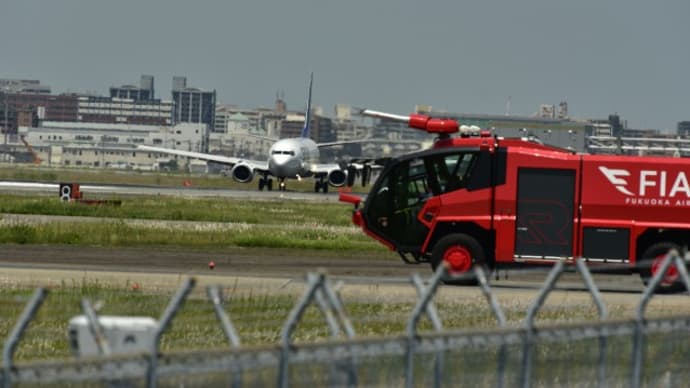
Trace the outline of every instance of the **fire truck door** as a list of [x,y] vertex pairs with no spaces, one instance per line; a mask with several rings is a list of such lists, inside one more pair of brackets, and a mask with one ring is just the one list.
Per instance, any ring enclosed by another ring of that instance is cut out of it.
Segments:
[[561,169],[527,168],[520,168],[518,172],[518,183],[516,225],[515,255],[522,258],[545,259],[572,257],[573,253],[573,223],[575,188],[575,170]]

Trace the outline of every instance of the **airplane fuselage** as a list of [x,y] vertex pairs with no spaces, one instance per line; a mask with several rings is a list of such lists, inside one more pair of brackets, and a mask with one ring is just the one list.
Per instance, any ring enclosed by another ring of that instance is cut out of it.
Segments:
[[269,152],[268,165],[269,170],[272,175],[279,178],[293,178],[311,176],[310,166],[319,162],[319,150],[316,143],[312,140],[308,138],[288,138],[276,141],[271,147]]

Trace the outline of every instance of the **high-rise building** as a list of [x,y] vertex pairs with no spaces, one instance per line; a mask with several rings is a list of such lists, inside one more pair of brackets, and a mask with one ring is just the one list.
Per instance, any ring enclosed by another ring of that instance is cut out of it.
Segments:
[[[172,98],[174,103],[173,119],[175,123],[195,123],[206,124],[207,131],[215,127],[216,91],[206,91],[195,88],[187,87],[185,77],[175,76],[173,80]],[[204,148],[207,150],[208,144],[208,132],[204,136],[205,142]]]
[[677,135],[683,137],[687,138],[690,137],[690,121],[682,121],[677,123]]

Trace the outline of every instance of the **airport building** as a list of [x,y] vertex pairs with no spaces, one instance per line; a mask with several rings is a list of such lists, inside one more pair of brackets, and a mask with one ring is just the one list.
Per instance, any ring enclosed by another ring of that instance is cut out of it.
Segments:
[[141,77],[139,86],[131,85],[125,85],[118,87],[110,87],[110,98],[129,99],[137,101],[144,100],[151,100],[155,99],[154,82],[154,77],[150,75],[142,75]]
[[[172,98],[174,103],[173,112],[173,121],[176,123],[201,123],[206,124],[210,131],[215,128],[216,91],[206,91],[195,88],[187,87],[186,77],[177,76],[173,78]],[[209,133],[204,134],[204,150],[208,150]]]
[[78,121],[78,98],[74,95],[58,95],[27,93],[0,93],[0,127],[7,128],[8,133],[12,134],[16,134],[19,123],[20,112],[30,112],[31,120],[36,123],[38,120],[61,121]]
[[126,123],[140,125],[172,125],[173,101],[149,100],[140,100],[129,98],[109,97],[87,96],[80,96],[78,99],[78,121],[82,122],[105,123]]
[[[42,165],[77,167],[98,167],[136,168],[144,170],[155,169],[156,163],[160,161],[160,156],[153,153],[138,151],[135,146],[142,144],[199,152],[203,142],[202,137],[206,130],[205,124],[184,123],[173,126],[158,126],[127,124],[69,122],[57,122],[43,121],[39,127],[19,127],[19,134],[32,148]],[[14,144],[21,149],[21,144]]]
[[39,80],[27,80],[5,79],[0,79],[0,92],[5,93],[18,93],[41,94],[50,94],[51,90],[49,86],[41,84]]

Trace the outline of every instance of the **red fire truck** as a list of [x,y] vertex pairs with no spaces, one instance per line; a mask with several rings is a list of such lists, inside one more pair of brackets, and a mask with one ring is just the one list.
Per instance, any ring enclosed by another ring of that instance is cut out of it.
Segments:
[[[460,129],[456,121],[419,115],[403,116],[363,110],[363,114],[408,122],[410,127],[440,135],[431,149],[393,158],[385,166],[360,209],[360,198],[350,194],[341,194],[340,201],[354,203],[353,221],[369,235],[400,254],[409,263],[429,262],[434,270],[441,262],[447,262],[451,271],[457,273],[468,272],[475,263],[494,268],[518,265],[552,264],[557,261],[584,257],[591,263],[605,263],[606,267],[638,272],[645,282],[654,274],[666,253],[673,248],[680,250],[690,244],[690,159],[581,154],[523,139],[505,139],[483,132],[476,136],[449,136]],[[680,281],[677,270],[672,267],[662,283],[667,288],[678,288]]]

